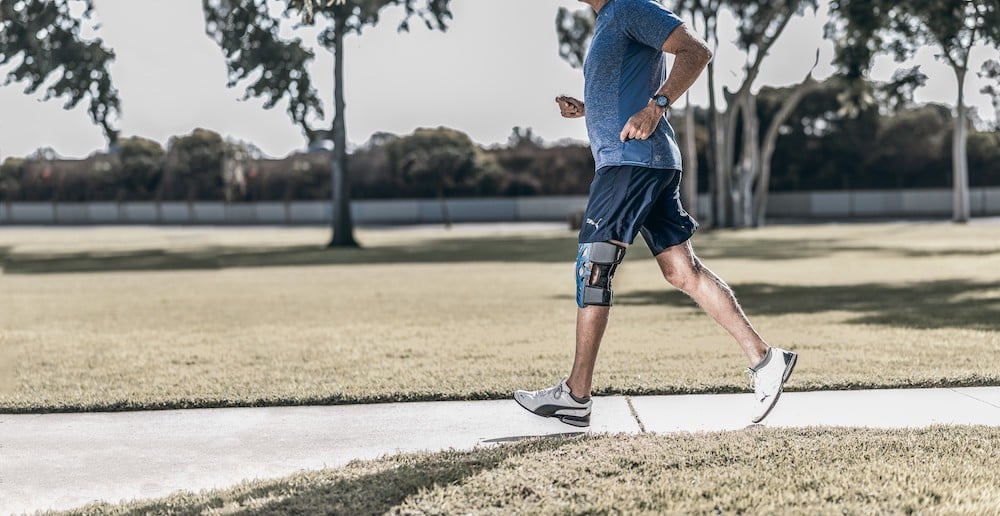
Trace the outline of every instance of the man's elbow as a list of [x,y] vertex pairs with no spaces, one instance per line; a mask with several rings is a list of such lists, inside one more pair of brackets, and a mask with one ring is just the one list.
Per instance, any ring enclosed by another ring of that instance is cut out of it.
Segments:
[[714,56],[713,52],[705,42],[699,41],[692,50],[693,56],[694,54],[703,67],[711,61]]
[[702,67],[706,66],[710,62],[713,57],[713,52],[706,42],[699,38],[693,37],[684,42],[676,51],[676,54],[683,54],[692,64],[696,64]]

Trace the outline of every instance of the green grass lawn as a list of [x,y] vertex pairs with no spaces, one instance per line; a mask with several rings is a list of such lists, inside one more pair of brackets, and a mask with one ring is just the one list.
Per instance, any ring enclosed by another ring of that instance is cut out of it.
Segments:
[[[0,370],[0,412],[26,412],[362,402],[428,399],[506,398],[513,389],[546,387],[568,372],[573,346],[575,236],[570,231],[482,228],[361,230],[362,250],[325,250],[326,229],[212,228],[163,229],[129,228],[0,229]],[[705,263],[731,283],[757,328],[773,344],[797,350],[802,356],[788,389],[1000,384],[1000,225],[896,223],[773,227],[759,230],[702,232],[694,242]],[[616,280],[616,304],[594,382],[598,393],[731,392],[745,390],[744,360],[736,345],[689,300],[666,285],[642,244],[631,250]]]
[[983,427],[935,427],[924,430],[799,429],[789,430],[755,428],[733,432],[701,434],[616,436],[539,439],[470,451],[398,455],[373,461],[355,462],[343,468],[306,472],[278,480],[248,482],[231,489],[197,493],[181,492],[167,498],[119,505],[91,504],[69,514],[471,514],[836,514],[995,514],[1000,506],[1000,429]]

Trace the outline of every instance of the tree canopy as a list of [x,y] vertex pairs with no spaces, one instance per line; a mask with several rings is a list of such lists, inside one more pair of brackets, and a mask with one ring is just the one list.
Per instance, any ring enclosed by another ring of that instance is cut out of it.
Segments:
[[[115,57],[114,52],[105,46],[101,38],[85,39],[80,35],[85,22],[90,20],[93,12],[93,0],[56,1],[0,0],[0,66],[13,65],[3,84],[25,83],[25,94],[34,94],[43,86],[47,85],[43,99],[66,98],[65,109],[71,109],[88,99],[87,111],[92,120],[101,127],[110,144],[116,143],[118,134],[115,123],[120,110],[120,101],[117,89],[113,85],[109,68]],[[82,9],[82,13],[74,13],[74,4]]]
[[[450,0],[326,0],[287,0],[284,11],[276,16],[271,13],[267,0],[203,0],[206,22],[206,33],[222,48],[229,72],[229,87],[252,77],[256,78],[247,88],[244,98],[259,97],[265,98],[265,107],[272,108],[285,97],[289,101],[288,111],[294,123],[300,126],[310,142],[333,140],[331,163],[333,216],[331,247],[356,247],[350,204],[350,181],[347,164],[344,80],[344,37],[349,34],[360,34],[364,27],[377,25],[384,7],[401,6],[406,13],[398,28],[401,32],[409,29],[409,21],[415,16],[422,20],[429,29],[445,30],[451,17]],[[281,19],[300,19],[298,26],[324,24],[317,42],[334,55],[333,121],[328,128],[316,128],[313,123],[323,118],[322,105],[311,82],[307,66],[313,55],[298,38],[283,40],[279,34]]]
[[318,38],[319,45],[335,54],[337,35],[361,34],[365,27],[377,25],[384,7],[401,6],[406,13],[398,28],[402,31],[409,31],[411,18],[418,17],[430,29],[445,30],[451,17],[448,0],[368,0],[338,1],[288,0],[284,12],[273,13],[265,0],[203,0],[206,33],[223,51],[229,76],[228,86],[234,87],[241,83],[247,83],[243,98],[263,98],[267,109],[271,109],[283,100],[287,100],[289,117],[299,126],[311,141],[328,136],[333,129],[316,125],[325,115],[322,101],[313,85],[308,66],[315,54],[297,37],[285,39],[279,36],[282,20],[296,23],[296,27],[320,25],[324,27]]
[[[845,96],[845,103],[854,108],[870,101],[860,81],[866,74],[877,54],[888,50],[898,62],[912,57],[918,49],[930,45],[941,50],[937,57],[947,62],[955,73],[958,92],[955,112],[952,149],[953,201],[953,219],[957,222],[968,221],[970,213],[967,137],[968,114],[966,109],[964,88],[972,50],[977,43],[1000,44],[1000,1],[990,0],[831,0],[830,7],[834,17],[827,27],[828,36],[832,35],[837,43],[836,63],[845,71],[851,86]],[[899,78],[903,86],[921,85],[922,80],[914,67],[907,72],[914,79],[906,79],[906,72]]]

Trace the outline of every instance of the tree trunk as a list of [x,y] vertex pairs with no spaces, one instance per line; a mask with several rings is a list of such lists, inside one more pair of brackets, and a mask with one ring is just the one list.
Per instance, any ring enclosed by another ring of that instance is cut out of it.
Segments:
[[[716,97],[715,90],[714,60],[710,60],[706,68],[709,99],[709,108],[706,118],[706,127],[708,131],[708,147],[706,152],[708,168],[711,172],[708,176],[710,219],[711,225],[715,226],[719,225],[722,204],[720,193],[724,185],[720,184],[718,156],[719,143],[716,130],[718,122]],[[702,16],[705,26],[705,41],[715,42],[717,51],[717,37],[714,37],[712,19],[717,13],[702,9]]]
[[720,174],[724,179],[725,190],[724,195],[725,212],[726,218],[720,222],[720,227],[735,228],[739,207],[739,194],[740,188],[736,168],[736,131],[741,108],[742,89],[736,95],[724,90],[726,110],[720,114],[720,122],[718,127],[720,142],[720,157],[719,166]]
[[710,147],[709,152],[713,170],[712,213],[712,226],[717,227],[724,227],[727,216],[727,207],[728,188],[727,173],[724,164],[722,129],[722,118],[719,112],[715,89],[715,69],[713,60],[707,65],[707,75],[709,94],[709,139]]
[[955,68],[958,85],[958,93],[957,114],[955,120],[955,126],[953,134],[953,221],[960,223],[968,222],[970,218],[970,207],[967,150],[967,115],[964,100],[964,82],[966,71]]
[[743,120],[742,129],[742,143],[740,163],[737,169],[736,185],[738,185],[737,198],[734,208],[736,215],[735,226],[741,228],[750,227],[752,223],[754,201],[753,196],[754,184],[759,174],[760,156],[759,121],[756,105],[756,97],[748,92],[742,98],[740,104],[740,112]]
[[194,179],[188,179],[186,180],[187,186],[187,196],[186,194],[188,216],[189,218],[189,223],[196,219],[193,205],[195,200],[197,187]]
[[[721,138],[719,155],[723,158],[716,166],[718,175],[726,177],[728,184],[728,200],[731,204],[728,210],[728,218],[722,225],[730,227],[736,225],[745,227],[750,225],[753,212],[752,194],[754,181],[759,173],[759,122],[756,112],[755,96],[751,93],[751,88],[759,73],[761,65],[771,47],[780,36],[802,2],[792,0],[780,14],[783,18],[779,19],[777,28],[772,33],[762,33],[750,44],[757,47],[756,56],[749,62],[749,46],[743,49],[747,52],[746,77],[735,93],[724,92],[726,103],[726,111],[719,115],[724,127],[716,129]],[[743,114],[743,139],[744,147],[741,151],[740,162],[736,163],[736,132],[741,113]],[[759,20],[771,23],[772,20]],[[748,148],[747,141],[751,141]]]
[[731,227],[732,212],[730,208],[731,198],[731,166],[727,126],[727,119],[724,113],[716,111],[713,115],[715,119],[714,125],[715,141],[715,173],[717,190],[715,195],[716,201],[716,216],[714,220],[714,227]]
[[441,208],[442,216],[445,228],[450,230],[452,226],[452,221],[443,189],[438,191],[438,196]]
[[685,118],[684,161],[682,181],[682,203],[691,216],[697,219],[698,205],[698,161],[696,135],[695,110],[688,93],[686,97]]
[[782,104],[767,129],[762,145],[760,155],[760,175],[757,185],[755,196],[755,207],[754,226],[759,227],[765,225],[773,154],[776,147],[776,142],[779,135],[780,128],[795,110],[803,98],[809,93],[819,87],[819,83],[812,79],[811,75],[797,86],[795,90],[783,100]]
[[350,183],[346,166],[347,162],[345,116],[345,104],[343,82],[344,46],[343,41],[345,29],[345,20],[338,14],[335,20],[334,51],[335,56],[335,93],[334,97],[335,111],[333,126],[333,134],[334,144],[331,175],[332,185],[332,237],[327,247],[359,247],[353,235],[353,222],[351,218],[350,199]]

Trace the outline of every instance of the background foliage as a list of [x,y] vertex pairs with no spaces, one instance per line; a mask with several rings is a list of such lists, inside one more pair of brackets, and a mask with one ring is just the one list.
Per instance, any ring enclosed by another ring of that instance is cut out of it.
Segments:
[[[276,160],[237,150],[249,144],[227,141],[214,131],[198,129],[189,134],[171,138],[165,150],[158,142],[140,137],[122,137],[112,153],[96,153],[82,160],[62,160],[53,149],[40,149],[26,158],[9,158],[0,165],[0,201],[128,201],[151,200],[177,201],[220,200],[247,201],[325,200],[330,198],[329,150],[298,153]],[[784,126],[775,151],[771,188],[775,191],[951,187],[948,175],[939,172],[949,166],[952,129],[951,109],[938,104],[910,105],[881,113],[878,104],[869,105],[854,117],[843,115],[838,97],[843,91],[842,79],[832,78],[806,96]],[[370,199],[492,196],[585,195],[595,166],[590,149],[582,142],[543,143],[529,128],[514,128],[507,145],[484,148],[456,129],[429,127],[404,136],[378,132],[351,154],[352,197]],[[1000,129],[992,127],[970,132],[968,150],[971,187],[1000,186]],[[789,88],[764,88],[758,93],[758,112],[765,125],[775,113]],[[696,111],[696,138],[701,165],[707,162],[706,110]],[[227,161],[240,158],[240,175],[225,174]],[[708,191],[708,174],[701,176],[700,192]],[[685,127],[678,118],[673,123],[681,134]]]

